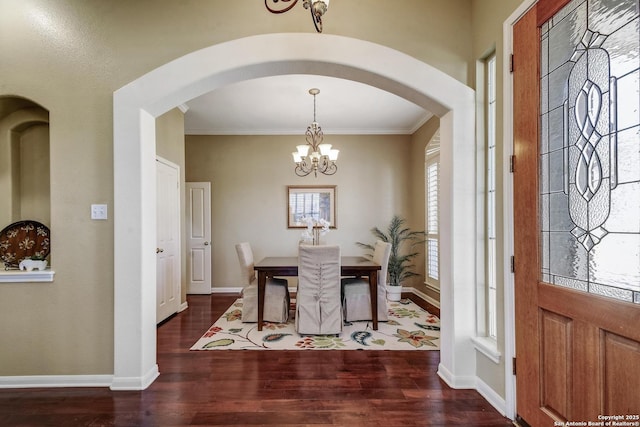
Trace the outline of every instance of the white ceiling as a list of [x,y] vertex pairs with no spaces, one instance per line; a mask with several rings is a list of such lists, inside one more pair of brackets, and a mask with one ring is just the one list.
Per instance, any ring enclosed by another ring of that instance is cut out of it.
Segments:
[[316,97],[316,119],[326,134],[413,134],[433,114],[404,99],[385,91],[353,81],[317,75],[283,75],[243,81],[222,87],[186,103],[188,109],[185,115],[185,133],[199,135],[275,135],[302,134],[313,120],[313,96],[309,94],[309,88],[317,88],[321,91]]

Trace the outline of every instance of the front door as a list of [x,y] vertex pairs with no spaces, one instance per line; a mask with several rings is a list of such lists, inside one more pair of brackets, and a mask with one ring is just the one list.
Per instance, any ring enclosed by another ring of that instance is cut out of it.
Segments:
[[640,149],[638,0],[574,0],[570,2],[541,0],[514,27],[514,210],[517,414],[530,426],[577,425],[615,425],[611,421],[639,424],[640,404]]

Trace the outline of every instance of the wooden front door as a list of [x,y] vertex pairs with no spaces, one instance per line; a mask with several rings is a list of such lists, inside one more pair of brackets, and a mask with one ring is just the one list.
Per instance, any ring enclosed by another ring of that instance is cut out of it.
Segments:
[[579,425],[605,425],[609,421],[636,423],[619,425],[640,425],[640,205],[640,149],[638,0],[599,1],[591,0],[565,2],[541,0],[514,27],[514,204],[517,415],[530,426]]

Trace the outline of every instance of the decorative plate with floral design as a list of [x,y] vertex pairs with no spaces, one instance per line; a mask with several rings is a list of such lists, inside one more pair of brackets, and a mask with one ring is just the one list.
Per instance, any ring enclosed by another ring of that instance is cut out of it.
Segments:
[[13,223],[3,229],[0,233],[0,258],[4,263],[6,267],[18,267],[19,263],[24,259],[45,259],[48,255],[50,251],[50,232],[49,228],[40,222],[28,220]]

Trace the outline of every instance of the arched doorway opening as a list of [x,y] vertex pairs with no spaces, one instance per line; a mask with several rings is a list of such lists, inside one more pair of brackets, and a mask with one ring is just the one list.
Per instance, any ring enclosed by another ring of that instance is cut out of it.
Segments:
[[114,373],[112,389],[144,389],[157,377],[155,319],[155,117],[198,96],[234,82],[268,76],[292,74],[314,74],[353,80],[391,92],[440,116],[442,151],[440,248],[442,256],[440,268],[442,326],[440,376],[453,388],[473,388],[475,384],[475,358],[470,338],[475,330],[475,321],[469,307],[473,307],[475,279],[473,262],[475,258],[474,227],[474,91],[440,71],[401,52],[365,41],[339,36],[289,33],[253,36],[216,45],[191,53],[164,65],[128,84],[114,93]]

